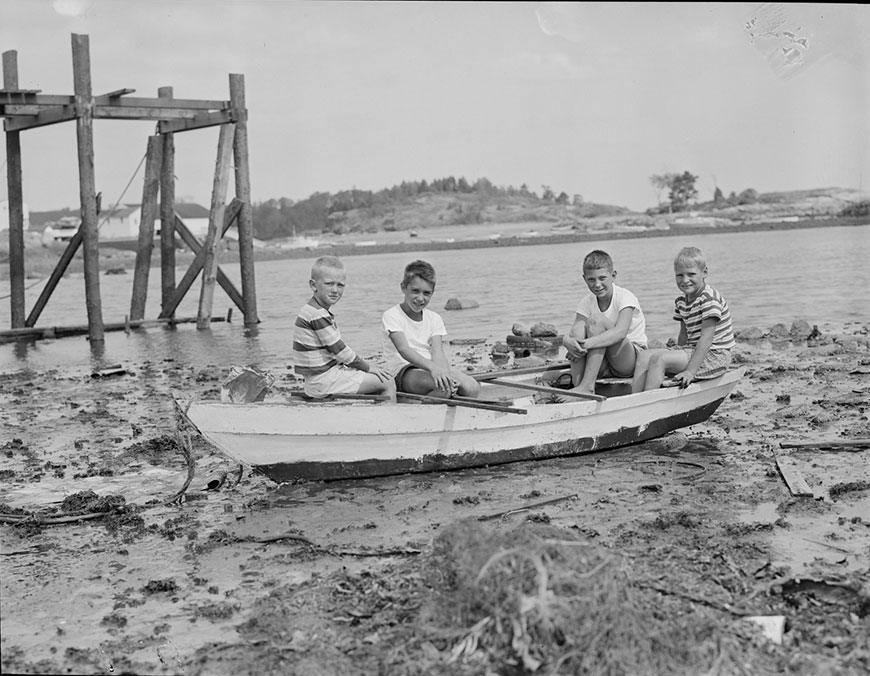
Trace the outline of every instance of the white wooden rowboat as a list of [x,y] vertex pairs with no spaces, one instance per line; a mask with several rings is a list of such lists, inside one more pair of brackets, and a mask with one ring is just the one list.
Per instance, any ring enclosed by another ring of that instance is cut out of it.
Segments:
[[[696,382],[684,389],[673,387],[597,400],[578,400],[567,403],[533,404],[531,397],[513,400],[512,409],[497,410],[429,403],[345,402],[265,402],[245,404],[210,401],[176,401],[179,409],[205,439],[231,458],[249,466],[276,481],[349,479],[405,473],[439,471],[573,455],[620,447],[651,439],[706,420],[729,394],[743,374],[742,368],[712,380]],[[500,387],[483,382],[481,399]],[[517,408],[526,410],[518,416]]]

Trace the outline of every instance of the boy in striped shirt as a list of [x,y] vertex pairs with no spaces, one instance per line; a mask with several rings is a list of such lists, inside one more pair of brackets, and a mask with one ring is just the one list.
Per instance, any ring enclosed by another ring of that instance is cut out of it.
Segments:
[[295,372],[304,378],[303,391],[309,396],[317,398],[339,393],[386,394],[395,402],[395,386],[391,374],[382,368],[371,366],[344,343],[330,308],[341,299],[346,283],[346,271],[340,259],[334,256],[324,256],[317,259],[313,265],[309,282],[313,295],[296,316],[293,343]]
[[675,281],[683,295],[676,298],[673,318],[681,323],[676,345],[666,349],[647,350],[639,354],[632,384],[632,392],[655,389],[661,386],[667,375],[680,387],[686,387],[695,380],[712,379],[725,373],[731,361],[731,350],[735,344],[729,307],[719,292],[706,283],[707,269],[705,260],[700,250],[694,247],[684,247],[677,255],[674,261]]

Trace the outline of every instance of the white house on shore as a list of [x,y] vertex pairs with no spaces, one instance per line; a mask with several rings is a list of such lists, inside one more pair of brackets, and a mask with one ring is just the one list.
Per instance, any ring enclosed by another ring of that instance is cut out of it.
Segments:
[[[103,211],[98,219],[100,224],[99,235],[101,241],[124,240],[134,240],[138,238],[141,219],[141,205],[119,205],[109,211]],[[202,242],[205,238],[208,228],[209,210],[201,205],[193,203],[176,203],[175,212],[193,234]],[[159,235],[161,228],[161,220],[157,218],[154,226],[155,236]]]

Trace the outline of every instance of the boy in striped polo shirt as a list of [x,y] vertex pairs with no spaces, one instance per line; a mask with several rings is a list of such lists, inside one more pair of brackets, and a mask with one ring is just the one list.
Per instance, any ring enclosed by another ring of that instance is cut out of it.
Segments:
[[694,247],[684,247],[677,255],[674,261],[675,281],[683,295],[676,298],[673,318],[681,323],[677,344],[670,348],[643,351],[638,357],[632,385],[632,392],[655,389],[661,386],[667,375],[680,387],[685,387],[695,380],[711,379],[723,375],[731,362],[731,350],[735,344],[729,307],[719,292],[706,283],[707,267],[701,251]]
[[341,299],[346,283],[346,271],[340,259],[334,256],[324,256],[317,259],[313,265],[309,282],[313,295],[296,317],[293,340],[295,371],[304,378],[303,390],[308,396],[319,398],[338,393],[386,394],[395,402],[395,386],[391,374],[382,368],[371,366],[344,343],[330,308]]

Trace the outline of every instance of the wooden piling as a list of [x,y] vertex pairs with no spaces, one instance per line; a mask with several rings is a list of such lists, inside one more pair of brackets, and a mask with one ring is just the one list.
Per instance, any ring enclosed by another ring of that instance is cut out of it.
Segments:
[[235,168],[235,190],[236,198],[242,201],[243,205],[237,223],[242,293],[244,301],[244,325],[248,327],[259,323],[258,319],[253,250],[253,230],[248,151],[247,116],[244,75],[240,74],[229,74],[230,101],[235,121],[235,136],[233,145]]
[[235,128],[234,124],[221,124],[212,194],[207,237],[203,247],[206,251],[197,321],[197,329],[206,329],[210,326],[214,289],[217,273],[217,248],[221,239],[218,235],[218,231],[224,219],[226,195],[227,191]]
[[96,205],[93,135],[93,112],[94,104],[92,92],[88,35],[72,34],[74,85],[74,104],[76,115],[81,212],[82,221],[80,229],[83,236],[83,250],[86,304],[89,330],[88,334],[91,343],[103,343],[104,337],[99,281],[99,238]]
[[159,190],[163,151],[163,140],[158,134],[148,138],[146,157],[146,165],[138,240],[130,312],[130,317],[133,321],[144,319],[151,258],[154,242],[154,224],[157,213],[157,199]]
[[[19,131],[6,131],[7,187],[9,214],[9,269],[11,309],[11,328],[21,328],[25,326],[25,308],[24,231],[22,169],[22,162]],[[3,81],[3,90],[14,91],[19,89],[18,77],[17,51],[11,50],[2,53]]]
[[[165,308],[175,292],[175,239],[174,235],[175,199],[175,160],[174,133],[163,133],[163,147],[160,184],[161,244],[161,307]],[[173,87],[160,87],[158,91],[158,97],[162,99],[173,99]]]

